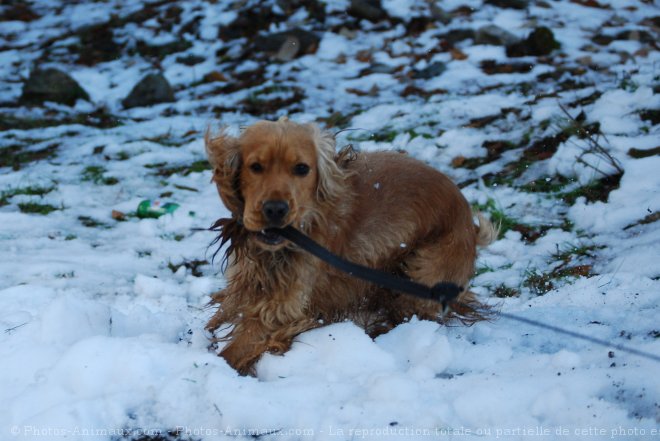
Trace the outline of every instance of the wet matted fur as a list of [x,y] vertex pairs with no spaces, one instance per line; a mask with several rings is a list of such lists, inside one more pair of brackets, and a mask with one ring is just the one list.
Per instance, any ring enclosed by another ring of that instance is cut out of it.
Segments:
[[[348,148],[336,155],[334,137],[312,124],[298,124],[283,118],[275,122],[261,121],[245,129],[238,138],[223,132],[206,136],[206,150],[213,169],[213,179],[223,202],[232,214],[232,218],[219,220],[215,226],[220,232],[219,242],[230,243],[225,254],[227,287],[213,296],[212,304],[218,307],[206,328],[226,343],[220,354],[242,374],[253,373],[254,364],[264,352],[282,353],[288,350],[295,336],[307,330],[333,322],[352,320],[374,337],[415,316],[425,320],[443,321],[440,304],[383,289],[340,272],[285,241],[265,237],[259,232],[273,225],[264,209],[264,203],[275,201],[286,203],[287,211],[277,226],[293,225],[336,254],[354,262],[393,273],[430,286],[445,280],[465,287],[473,274],[477,248],[492,241],[496,233],[492,225],[479,215],[479,225],[474,224],[472,210],[458,188],[442,173],[402,153],[392,152],[358,153]],[[479,318],[479,304],[467,289],[459,299],[466,307],[454,310],[454,316],[468,322]]]

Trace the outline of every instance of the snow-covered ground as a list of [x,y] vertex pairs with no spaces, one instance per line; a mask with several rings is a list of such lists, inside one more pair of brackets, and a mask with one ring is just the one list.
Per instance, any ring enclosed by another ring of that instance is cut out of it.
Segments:
[[[351,143],[362,149],[402,149],[453,177],[471,203],[503,225],[503,236],[480,255],[473,289],[497,309],[660,355],[660,204],[658,7],[653,1],[531,0],[521,9],[493,5],[522,3],[474,0],[381,2],[389,20],[376,24],[345,14],[350,1],[79,1],[31,0],[32,21],[0,20],[0,264],[0,439],[263,439],[267,440],[454,439],[660,439],[660,364],[651,360],[503,319],[463,327],[413,320],[372,341],[353,323],[336,324],[304,333],[285,356],[265,355],[258,365],[256,378],[240,377],[211,349],[203,326],[213,312],[205,307],[211,293],[224,285],[219,262],[211,263],[213,234],[201,230],[225,215],[204,162],[203,133],[210,126],[237,127],[287,114],[296,121],[317,121],[340,133],[339,144]],[[36,65],[67,71],[91,96],[73,107],[52,103],[32,107],[18,104],[23,81]],[[538,25],[550,28],[561,47],[548,55],[508,58],[504,45],[477,44],[475,31],[492,24],[522,40]],[[321,37],[309,54],[283,60],[252,46],[256,37],[299,26]],[[176,102],[125,110],[120,102],[143,75],[160,70],[174,87]],[[109,22],[120,56],[100,60],[81,39],[91,26]],[[133,216],[142,199],[177,202],[181,208],[156,220]],[[239,28],[233,36],[217,36],[248,11],[271,14],[269,23]],[[171,53],[155,55],[139,45],[161,46],[180,41],[189,43]]]

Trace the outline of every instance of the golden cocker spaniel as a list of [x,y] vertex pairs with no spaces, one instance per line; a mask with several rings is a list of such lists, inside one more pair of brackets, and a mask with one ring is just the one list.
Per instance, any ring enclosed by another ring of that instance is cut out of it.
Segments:
[[[218,221],[222,243],[229,242],[225,257],[227,287],[213,296],[212,303],[219,307],[206,327],[226,343],[220,354],[242,374],[254,373],[254,364],[264,352],[285,353],[298,333],[333,322],[351,320],[363,327],[369,335],[376,336],[415,316],[421,319],[442,321],[441,304],[384,289],[339,272],[268,229],[292,225],[336,254],[357,263],[389,272],[431,286],[445,280],[465,287],[473,274],[477,248],[492,241],[496,233],[491,223],[479,216],[479,225],[475,225],[471,208],[457,187],[442,173],[404,154],[395,152],[356,152],[347,147],[336,155],[334,136],[312,124],[299,124],[283,118],[275,122],[260,121],[244,130],[238,138],[223,132],[206,136],[206,149],[219,195],[233,217]],[[455,314],[467,320],[479,316],[471,309],[455,308]],[[466,289],[460,297],[461,304],[478,305],[472,294]]]

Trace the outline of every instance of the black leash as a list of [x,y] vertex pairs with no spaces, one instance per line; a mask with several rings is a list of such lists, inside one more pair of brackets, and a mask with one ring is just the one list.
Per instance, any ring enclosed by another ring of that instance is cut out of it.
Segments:
[[[408,279],[404,279],[385,272],[366,267],[346,260],[334,254],[301,232],[290,226],[280,229],[272,229],[279,234],[301,248],[332,266],[352,276],[375,284],[382,287],[418,297],[424,299],[428,299],[440,302],[445,310],[452,303],[471,308],[455,300],[464,288],[450,282],[440,282],[431,288]],[[583,334],[533,320],[520,316],[508,313],[499,312],[498,315],[504,318],[558,333],[608,348],[612,348],[660,363],[660,356],[625,346],[617,343],[613,343]]]
[[447,304],[455,300],[464,288],[450,282],[441,282],[431,287],[378,270],[366,267],[344,259],[334,254],[307,236],[291,226],[280,229],[273,229],[280,235],[332,266],[352,276],[375,284],[381,287],[411,295],[420,298],[440,302],[445,309]]

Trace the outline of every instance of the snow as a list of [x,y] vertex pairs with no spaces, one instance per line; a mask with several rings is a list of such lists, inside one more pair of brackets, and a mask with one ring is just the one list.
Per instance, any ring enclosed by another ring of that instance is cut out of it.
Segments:
[[[417,35],[406,30],[412,18],[430,16],[428,1],[382,1],[394,24],[348,23],[349,0],[320,0],[328,18],[325,25],[309,24],[314,16],[296,2],[223,1],[137,2],[68,2],[46,0],[29,3],[41,17],[29,22],[3,21],[0,33],[0,189],[0,440],[24,439],[113,440],[163,437],[180,440],[277,439],[287,440],[422,439],[656,439],[660,429],[658,363],[614,349],[618,343],[659,355],[658,307],[660,299],[660,160],[657,154],[635,159],[628,150],[657,148],[659,128],[641,114],[660,108],[657,80],[658,50],[644,41],[620,40],[599,47],[591,38],[631,29],[652,30],[641,22],[658,14],[651,3],[598,0],[606,9],[571,1],[531,2],[525,11],[500,8],[479,0],[441,1],[441,9],[455,14],[449,25],[432,26]],[[256,377],[241,377],[218,356],[204,327],[213,312],[207,305],[211,294],[226,285],[219,258],[213,262],[212,234],[201,230],[228,213],[219,200],[208,169],[190,167],[205,159],[202,137],[208,127],[226,126],[232,134],[258,119],[259,105],[294,96],[294,89],[302,92],[300,101],[265,113],[272,119],[288,114],[295,121],[320,121],[336,113],[350,121],[337,137],[339,146],[352,143],[360,150],[402,150],[451,176],[468,200],[493,216],[499,211],[519,225],[480,252],[471,289],[494,308],[493,319],[466,326],[454,322],[447,326],[415,318],[372,340],[353,322],[336,323],[301,334],[284,356],[265,354],[256,366]],[[281,22],[267,25],[279,31],[298,24],[321,37],[317,52],[286,62],[270,62],[261,54],[250,53],[248,39],[220,40],[217,27],[229,25],[243,9],[273,4]],[[441,44],[442,33],[494,24],[523,39],[537,24],[550,27],[563,47],[550,57],[509,59],[503,47],[455,43],[466,59],[455,59]],[[72,107],[54,103],[31,107],[17,103],[22,82],[35,64],[66,70],[91,96]],[[141,11],[149,4],[162,15],[114,28],[115,41],[128,44],[120,58],[88,66],[76,64],[77,29]],[[515,169],[531,144],[572,126],[562,108],[601,129],[593,138],[613,159],[596,150],[580,133],[571,132],[546,159],[528,159],[519,175],[490,182],[499,172]],[[126,110],[120,102],[145,74],[161,70],[174,87],[177,102]],[[131,49],[137,39],[158,45],[183,39],[194,44],[189,50],[156,60],[141,57]],[[505,319],[498,311],[540,321],[611,342],[609,348]],[[567,204],[568,194],[618,172],[615,163],[624,171],[618,186],[599,200],[580,194]],[[157,219],[139,219],[133,214],[143,199],[178,202],[180,209]],[[483,60],[533,63],[531,72],[488,75],[480,68]],[[440,61],[448,68],[431,79],[412,78],[412,70]],[[550,183],[563,176],[562,189],[536,192],[523,189],[532,179]],[[95,112],[106,112],[118,125],[99,128],[88,122]],[[484,147],[486,141],[507,141],[507,148],[498,157]],[[21,208],[30,203],[51,205],[55,211],[43,215]],[[180,5],[182,19],[167,22],[167,8]],[[202,77],[215,70],[228,80],[204,84]],[[203,57],[194,67],[176,61],[183,54]],[[31,127],[26,121],[63,120],[48,127]],[[458,157],[479,162],[473,168],[454,165]],[[200,27],[184,33],[180,28],[196,18]],[[374,65],[385,65],[393,71],[369,72]],[[126,214],[126,221],[114,220],[112,210]],[[90,165],[101,175],[90,178]],[[529,229],[540,234],[531,241]]]

